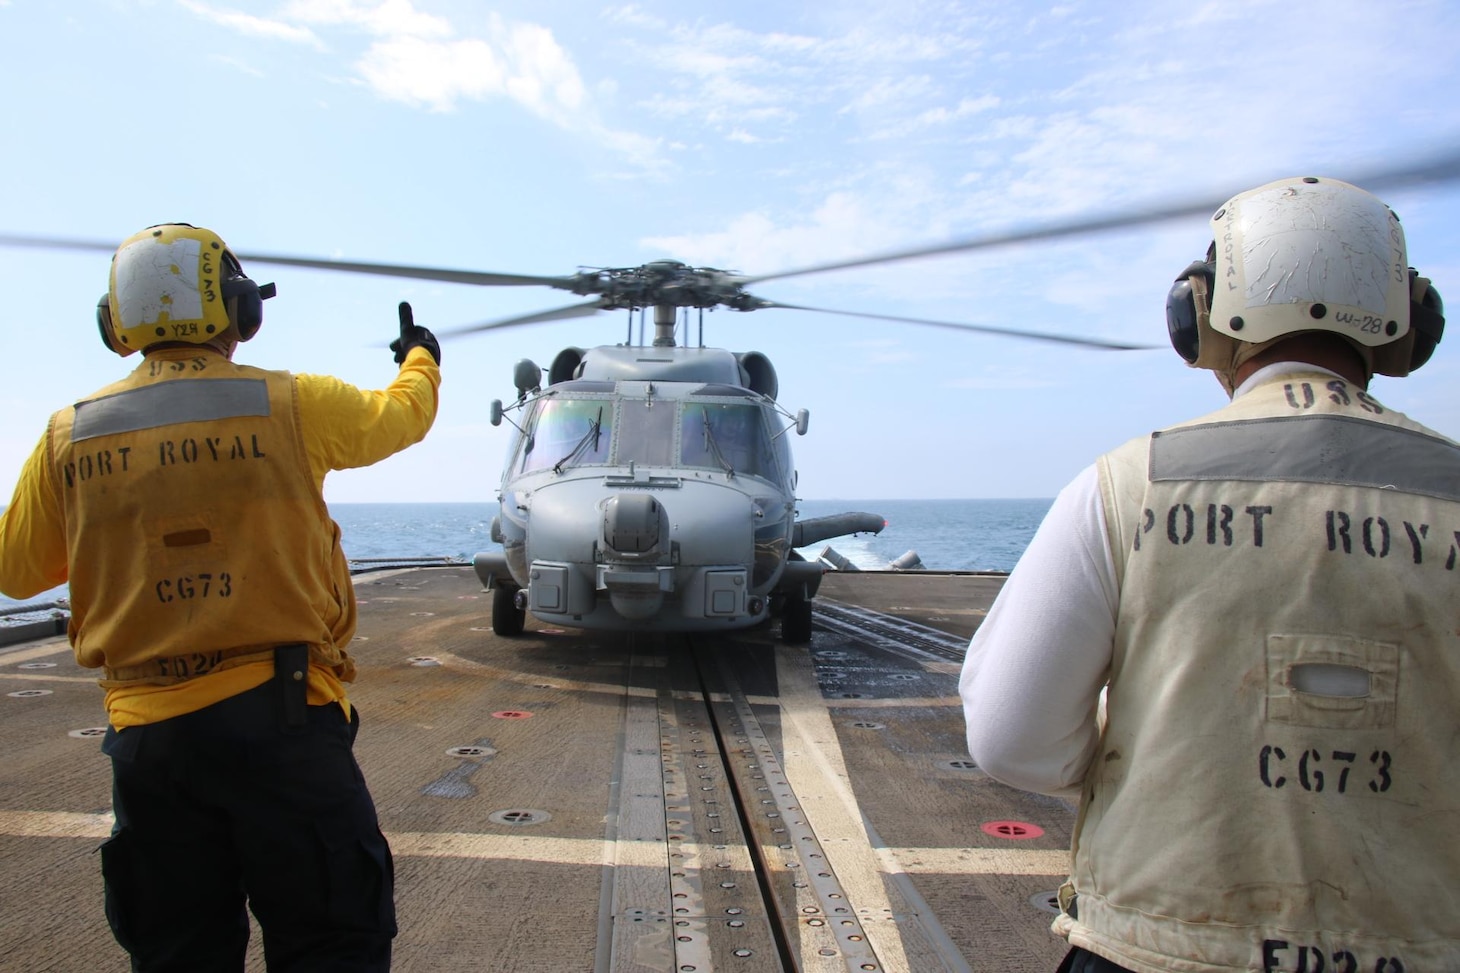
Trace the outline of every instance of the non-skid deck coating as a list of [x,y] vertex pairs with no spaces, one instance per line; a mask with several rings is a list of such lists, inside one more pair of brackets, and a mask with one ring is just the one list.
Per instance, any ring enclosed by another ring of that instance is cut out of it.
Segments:
[[[879,573],[829,574],[823,584],[810,647],[780,644],[776,626],[712,638],[623,638],[548,627],[529,617],[524,635],[507,641],[491,633],[488,596],[468,567],[361,576],[359,635],[351,647],[361,670],[351,696],[363,714],[356,750],[396,857],[398,923],[394,969],[401,971],[826,971],[1052,971],[1064,949],[1049,933],[1048,897],[1063,879],[1073,815],[1068,804],[999,786],[968,763],[955,685],[962,650],[1002,582],[993,576]],[[109,766],[99,751],[102,694],[92,674],[76,667],[63,637],[0,648],[0,862],[0,971],[124,971],[129,964],[104,923],[97,844],[109,833]],[[264,969],[255,932],[247,969]]]

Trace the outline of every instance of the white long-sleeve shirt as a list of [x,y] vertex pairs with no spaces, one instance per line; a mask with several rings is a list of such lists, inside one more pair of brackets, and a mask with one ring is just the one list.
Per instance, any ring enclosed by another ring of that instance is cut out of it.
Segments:
[[[1098,747],[1100,732],[1097,713],[1111,663],[1120,593],[1107,533],[1095,464],[1083,469],[1059,494],[968,647],[960,678],[969,752],[975,763],[992,777],[1015,787],[1077,801],[1087,768]],[[1309,364],[1281,362],[1259,369],[1234,392],[1234,399],[1257,385],[1287,372],[1316,370]]]

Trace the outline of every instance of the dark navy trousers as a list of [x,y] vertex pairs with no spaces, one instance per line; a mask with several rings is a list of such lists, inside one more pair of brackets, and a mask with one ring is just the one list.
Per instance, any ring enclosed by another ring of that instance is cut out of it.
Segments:
[[115,829],[101,848],[107,918],[118,942],[127,950],[137,973],[239,973],[243,968],[249,929],[245,908],[251,909],[262,931],[266,962],[271,973],[357,973],[388,970],[395,925],[392,858],[352,749],[359,714],[348,720],[339,704],[308,707],[288,726],[277,682],[272,682],[194,713],[117,732],[109,728],[101,749],[112,758]]

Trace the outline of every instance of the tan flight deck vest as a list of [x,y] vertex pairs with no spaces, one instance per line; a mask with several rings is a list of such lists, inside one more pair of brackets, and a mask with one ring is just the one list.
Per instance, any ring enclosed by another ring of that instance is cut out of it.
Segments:
[[1101,490],[1121,593],[1104,736],[1085,783],[1074,843],[1072,875],[1054,931],[1140,973],[1276,970],[1302,973],[1437,973],[1460,970],[1460,448],[1330,375],[1302,373],[1266,383],[1215,414],[1126,444],[1099,461]]
[[353,634],[357,610],[338,534],[312,478],[301,435],[292,375],[242,366],[219,355],[169,350],[149,356],[129,377],[54,415],[50,432],[50,454],[67,530],[72,615],[68,632],[80,665],[105,668],[101,685],[170,684],[271,656],[277,644],[308,643],[312,661],[331,667],[343,680],[353,678],[353,665],[340,649]]

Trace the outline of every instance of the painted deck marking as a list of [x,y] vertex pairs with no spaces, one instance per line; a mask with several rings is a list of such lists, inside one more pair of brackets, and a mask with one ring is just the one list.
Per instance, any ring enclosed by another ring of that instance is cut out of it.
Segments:
[[[664,845],[631,840],[614,842],[602,839],[549,837],[527,835],[448,832],[385,832],[395,856],[515,860],[574,865],[614,862],[624,866],[643,865],[665,869],[666,850]],[[1066,876],[1069,865],[1069,851],[965,848],[903,848],[873,848],[886,868],[913,874]],[[54,811],[0,811],[0,836],[25,838],[104,839],[111,834],[113,815]]]

